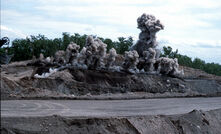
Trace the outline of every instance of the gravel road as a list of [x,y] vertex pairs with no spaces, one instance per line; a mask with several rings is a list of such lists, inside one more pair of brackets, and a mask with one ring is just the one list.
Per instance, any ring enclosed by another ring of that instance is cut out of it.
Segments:
[[1,117],[26,117],[45,116],[58,115],[62,116],[81,117],[107,117],[126,116],[149,115],[157,115],[161,114],[165,115],[180,114],[189,112],[194,109],[207,111],[209,110],[221,108],[221,97],[214,97],[206,98],[200,97],[202,98],[179,98],[157,99],[150,99],[128,100],[102,100],[104,101],[98,100],[13,100],[1,101]]

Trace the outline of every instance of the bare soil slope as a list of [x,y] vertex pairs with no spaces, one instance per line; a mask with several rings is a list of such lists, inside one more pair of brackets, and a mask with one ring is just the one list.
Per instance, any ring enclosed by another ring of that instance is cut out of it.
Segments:
[[[201,71],[188,68],[184,67],[185,77],[183,78],[174,78],[166,76],[159,75],[137,74],[131,74],[124,72],[112,72],[108,71],[88,70],[82,70],[71,68],[60,71],[53,74],[47,78],[34,78],[33,76],[35,71],[41,71],[48,70],[50,67],[39,68],[32,66],[26,66],[31,61],[24,61],[22,62],[17,62],[2,66],[1,71],[1,99],[52,99],[52,98],[59,99],[103,99],[107,98],[112,99],[144,98],[159,97],[172,97],[199,96],[220,96],[221,90],[221,81],[220,77],[207,74]],[[195,74],[194,72],[200,72]]]

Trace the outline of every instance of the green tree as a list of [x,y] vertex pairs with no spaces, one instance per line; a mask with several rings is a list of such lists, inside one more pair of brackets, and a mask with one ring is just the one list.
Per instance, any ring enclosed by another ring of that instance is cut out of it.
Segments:
[[195,58],[192,63],[192,67],[195,68],[199,69],[204,70],[205,66],[205,61],[202,60],[198,58]]
[[132,37],[128,37],[128,39],[127,39],[123,37],[119,37],[118,40],[118,42],[115,42],[116,46],[115,44],[117,52],[117,53],[122,54],[124,54],[124,52],[129,50],[129,49],[133,44],[133,38]]
[[32,58],[32,49],[30,45],[30,41],[29,43],[26,39],[15,39],[12,43],[12,49],[13,47],[12,51],[14,55],[12,59],[14,61],[18,61],[30,59]]
[[71,42],[70,38],[70,34],[66,32],[65,32],[63,33],[62,34],[62,50],[65,50],[70,43]]
[[178,49],[175,50],[177,51],[172,51],[172,47],[168,46],[169,47],[164,46],[163,49],[162,57],[163,55],[163,57],[176,58],[178,57]]
[[111,48],[115,48],[116,50],[116,46],[115,46],[113,41],[111,39],[107,38],[106,39],[105,38],[103,42],[106,44],[107,44],[107,51],[108,53]]

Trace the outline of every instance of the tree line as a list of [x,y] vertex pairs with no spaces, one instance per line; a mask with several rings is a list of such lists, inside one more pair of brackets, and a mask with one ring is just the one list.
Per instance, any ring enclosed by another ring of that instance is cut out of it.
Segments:
[[[12,41],[12,45],[8,48],[7,47],[8,54],[14,54],[12,61],[16,61],[29,60],[33,58],[34,55],[37,59],[39,56],[41,52],[45,57],[52,56],[54,55],[56,51],[61,50],[65,50],[71,41],[79,45],[81,49],[84,47],[86,40],[87,35],[81,35],[77,33],[71,35],[67,32],[63,33],[61,38],[48,39],[48,38],[43,35],[32,36],[28,37],[25,39],[16,39]],[[211,74],[220,75],[221,77],[221,65],[214,63],[207,63],[204,61],[198,58],[193,59],[185,55],[178,54],[178,50],[174,51],[172,49],[169,45],[168,47],[163,47],[163,49],[161,55],[162,57],[177,58],[180,65],[186,66],[203,70],[204,71]],[[112,40],[108,38],[96,37],[98,38],[102,41],[107,44],[107,50],[108,52],[111,48],[115,48],[118,54],[124,54],[124,52],[129,50],[129,48],[133,45],[133,41],[134,41],[132,37],[125,38],[123,37],[119,37],[117,41],[112,41]],[[0,48],[0,53],[4,53],[6,48],[2,47],[4,48]]]
[[[65,50],[70,43],[71,42],[73,42],[79,45],[81,50],[84,47],[86,40],[87,35],[81,35],[77,33],[73,34],[75,35],[69,35],[71,34],[64,32],[66,33],[63,33],[61,38],[48,39],[48,38],[43,35],[32,36],[28,37],[25,39],[16,39],[12,41],[12,43],[11,47],[7,48],[8,52],[8,54],[14,54],[14,56],[11,61],[19,61],[32,59],[34,55],[37,59],[39,56],[41,52],[45,57],[52,56],[54,55],[56,51],[61,50]],[[107,44],[107,51],[109,51],[109,49],[114,48],[116,49],[117,53],[122,54],[130,48],[133,44],[133,38],[131,37],[126,38],[122,37],[119,37],[117,41],[112,41],[112,40],[108,38],[96,37],[98,38],[102,41]],[[6,48],[1,48],[0,51],[2,53],[4,52]]]
[[166,57],[172,58],[176,58],[178,59],[178,63],[181,65],[194,68],[197,69],[199,69],[211,74],[213,74],[221,76],[221,65],[216,63],[207,63],[203,60],[202,60],[199,58],[194,58],[192,61],[192,58],[185,55],[182,55],[178,53],[178,49],[177,48],[174,52],[170,46],[164,46],[162,52],[161,56]]

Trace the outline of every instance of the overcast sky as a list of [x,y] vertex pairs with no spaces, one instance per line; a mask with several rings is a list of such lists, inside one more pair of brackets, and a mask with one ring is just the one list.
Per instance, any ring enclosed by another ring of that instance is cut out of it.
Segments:
[[142,13],[153,14],[164,24],[165,28],[157,34],[157,40],[161,42],[160,46],[169,45],[174,49],[178,49],[181,54],[184,54],[194,58],[198,57],[208,62],[212,62],[221,63],[221,0],[135,0],[58,0],[1,0],[1,37],[7,36],[11,39],[20,38],[24,38],[30,35],[35,35],[42,34],[50,38],[61,37],[62,32],[86,34],[91,34],[115,40],[119,37],[125,37],[132,36],[136,41],[140,31],[137,28],[137,19]]

